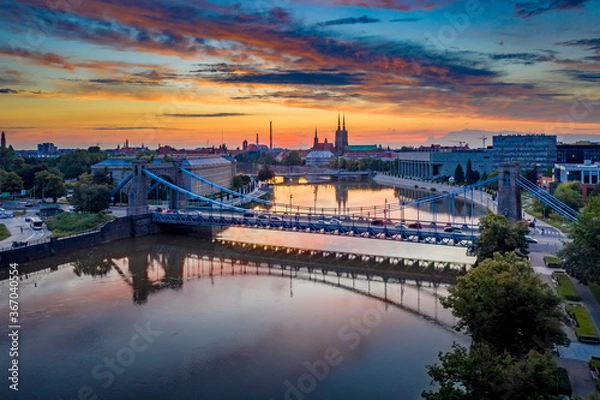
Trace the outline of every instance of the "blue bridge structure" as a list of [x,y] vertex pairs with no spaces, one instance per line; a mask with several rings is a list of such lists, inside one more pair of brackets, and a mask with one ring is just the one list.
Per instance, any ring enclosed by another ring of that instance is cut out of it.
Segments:
[[[168,210],[152,211],[152,222],[161,224],[222,227],[237,226],[329,234],[408,241],[456,246],[472,247],[477,237],[478,226],[472,223],[449,227],[438,221],[424,221],[419,219],[419,209],[444,199],[461,197],[466,200],[475,200],[476,192],[488,185],[498,184],[498,211],[514,222],[522,218],[521,203],[521,191],[525,190],[568,220],[573,221],[577,218],[578,212],[519,175],[518,164],[512,163],[501,164],[497,176],[443,193],[436,193],[410,201],[402,201],[397,204],[386,204],[346,209],[343,214],[336,209],[316,208],[312,206],[284,204],[261,198],[254,193],[245,193],[218,185],[184,168],[177,162],[155,164],[137,160],[133,165],[133,173],[122,181],[115,190],[116,194],[130,182],[128,196],[128,215],[149,214],[148,191],[159,185],[166,187],[171,193]],[[198,181],[210,188],[210,195],[201,195],[185,187],[185,179]],[[418,219],[409,221],[404,219],[404,211],[408,208],[416,208]],[[258,212],[242,207],[249,203],[263,205],[264,211]],[[399,220],[390,218],[392,211],[401,211]],[[187,208],[188,200],[194,200],[196,207],[192,209]]]

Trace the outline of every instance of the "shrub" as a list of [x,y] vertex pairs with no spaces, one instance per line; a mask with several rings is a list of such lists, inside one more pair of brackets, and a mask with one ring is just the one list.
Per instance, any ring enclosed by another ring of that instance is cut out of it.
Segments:
[[558,284],[558,292],[559,296],[567,300],[572,301],[580,301],[581,299],[575,287],[566,274],[562,273],[554,272],[552,275],[556,280]]
[[544,256],[543,258],[545,265],[549,268],[560,268],[561,266],[561,261],[558,257],[552,256]]

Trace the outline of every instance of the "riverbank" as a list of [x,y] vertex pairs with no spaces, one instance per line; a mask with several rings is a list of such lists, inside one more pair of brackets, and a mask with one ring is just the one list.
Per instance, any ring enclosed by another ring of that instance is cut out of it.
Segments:
[[[381,185],[387,186],[409,188],[417,188],[429,191],[433,193],[442,193],[460,190],[462,186],[456,186],[445,184],[404,178],[378,173],[371,179],[375,182]],[[473,196],[467,197],[467,201],[472,201],[476,204],[486,208],[492,212],[497,213],[497,203],[490,194],[481,190],[475,190]]]

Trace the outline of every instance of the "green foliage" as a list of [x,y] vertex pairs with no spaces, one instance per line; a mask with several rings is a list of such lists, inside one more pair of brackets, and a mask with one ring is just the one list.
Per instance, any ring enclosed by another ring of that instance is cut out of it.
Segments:
[[59,160],[59,168],[65,179],[73,179],[84,173],[88,172],[91,165],[95,164],[107,158],[106,153],[96,152],[89,152],[85,150],[78,150],[74,152],[62,155]]
[[575,287],[566,274],[557,272],[554,272],[552,275],[554,279],[556,279],[558,286],[558,292],[559,296],[567,300],[572,301],[580,301],[581,299]]
[[290,166],[298,166],[302,165],[302,160],[298,152],[299,151],[291,151],[290,153],[283,158],[282,163],[283,165]]
[[465,176],[464,171],[461,165],[459,164],[457,164],[454,175],[454,182],[457,184],[464,184],[465,182]]
[[10,232],[8,230],[4,224],[0,224],[0,240],[4,240],[11,236]]
[[238,174],[233,177],[232,182],[232,190],[236,191],[244,187],[250,183],[251,181],[251,177],[247,175],[242,174]]
[[267,182],[272,180],[275,176],[275,172],[274,171],[270,169],[268,165],[264,165],[258,174],[258,179],[261,181]]
[[476,346],[469,351],[463,347],[454,344],[453,351],[440,355],[440,364],[433,365],[428,367],[428,372],[437,387],[436,391],[422,392],[423,399],[430,400],[540,400],[556,399],[556,388],[557,370],[552,360],[551,356],[533,351],[529,352],[521,358],[516,358],[507,353],[496,353],[486,346]]
[[2,179],[2,192],[16,193],[24,188],[24,184],[22,179],[17,173],[13,172],[9,172],[4,175]]
[[559,184],[557,188],[554,190],[553,195],[564,203],[570,207],[575,210],[579,210],[583,205],[582,188],[580,183],[575,181],[570,182],[566,182]]
[[561,262],[559,258],[554,256],[544,256],[543,258],[545,265],[549,268],[560,268],[561,266]]
[[449,290],[449,296],[441,301],[445,308],[453,308],[453,313],[459,320],[457,328],[462,329],[471,335],[475,343],[488,345],[496,351],[521,356],[532,350],[544,352],[555,344],[564,342],[565,338],[561,325],[560,299],[534,273],[528,261],[511,252],[505,255],[496,254],[493,259],[487,259],[461,277]]
[[48,219],[46,222],[48,229],[52,231],[54,237],[58,237],[70,235],[90,230],[115,218],[112,216],[101,214],[62,213]]
[[465,179],[466,177],[466,183],[469,185],[473,184],[479,181],[480,177],[480,175],[478,171],[473,170],[472,165],[471,159],[469,158],[467,163],[466,172]]
[[111,174],[105,166],[102,170],[97,170],[93,172],[92,176],[92,180],[94,184],[101,185],[107,185],[112,186],[113,184],[113,179]]
[[528,254],[528,244],[525,237],[529,230],[526,222],[520,221],[513,225],[503,216],[490,213],[480,219],[480,234],[476,242],[477,263],[493,257],[495,252],[506,253],[516,251],[523,255]]
[[35,192],[41,196],[46,197],[51,197],[55,203],[58,198],[67,194],[66,186],[63,180],[60,176],[53,174],[48,171],[42,171],[35,174]]
[[575,305],[570,304],[566,306],[567,311],[572,315],[575,320],[577,325],[575,329],[575,332],[580,341],[589,342],[597,343],[599,340],[598,332],[590,315],[586,308],[582,305],[579,304]]
[[69,202],[83,212],[96,213],[108,208],[110,205],[111,187],[107,185],[101,185],[95,184],[91,175],[84,173],[80,177],[78,182],[74,185],[73,194]]
[[586,206],[572,225],[569,232],[570,241],[568,241],[558,255],[562,259],[564,268],[575,276],[584,281],[600,282],[600,197],[591,197]]

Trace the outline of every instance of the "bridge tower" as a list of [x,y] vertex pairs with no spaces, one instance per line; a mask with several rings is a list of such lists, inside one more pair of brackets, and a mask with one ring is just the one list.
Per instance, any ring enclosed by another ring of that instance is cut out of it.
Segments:
[[133,177],[128,194],[128,203],[127,214],[128,216],[135,215],[141,215],[149,213],[148,202],[148,177],[143,172],[146,162],[140,160],[132,161],[133,172],[132,170]]
[[517,184],[520,175],[518,162],[506,162],[499,164],[498,174],[499,178],[498,183],[498,213],[504,215],[512,224],[522,219],[522,212],[521,193],[520,188]]
[[[132,173],[133,177],[129,190],[127,215],[141,215],[149,213],[148,200],[148,193],[150,178],[143,173],[144,168],[164,178],[168,178],[173,184],[182,188],[187,188],[184,176],[180,169],[182,162],[178,160],[170,162],[166,162],[158,164],[150,163],[143,160],[136,160],[131,162],[133,169]],[[169,197],[169,209],[185,209],[187,202],[187,195],[178,192],[168,187]]]

